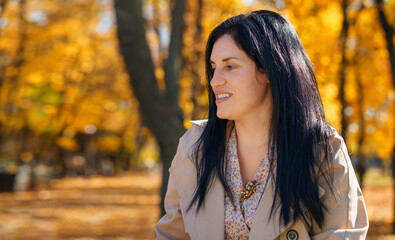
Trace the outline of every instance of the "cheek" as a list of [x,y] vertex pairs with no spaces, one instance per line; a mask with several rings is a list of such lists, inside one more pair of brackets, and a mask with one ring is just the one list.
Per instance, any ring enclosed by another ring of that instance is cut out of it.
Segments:
[[262,84],[257,83],[255,84],[249,88],[248,92],[249,99],[255,102],[263,101],[266,97],[268,92],[268,88],[266,86],[262,86]]

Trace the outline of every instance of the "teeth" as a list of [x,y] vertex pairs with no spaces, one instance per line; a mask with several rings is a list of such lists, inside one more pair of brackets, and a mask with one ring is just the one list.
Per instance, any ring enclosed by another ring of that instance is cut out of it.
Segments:
[[232,95],[230,94],[219,94],[218,96],[217,94],[217,99],[219,99],[229,97]]

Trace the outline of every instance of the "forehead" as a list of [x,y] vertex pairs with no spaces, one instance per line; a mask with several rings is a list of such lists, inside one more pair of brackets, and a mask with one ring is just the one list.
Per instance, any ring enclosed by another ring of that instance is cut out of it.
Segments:
[[246,55],[236,44],[232,37],[230,35],[226,34],[216,40],[213,46],[213,48],[211,54],[210,60],[216,62],[216,61],[220,61],[225,58],[232,57],[236,57],[242,59],[240,60],[245,59]]

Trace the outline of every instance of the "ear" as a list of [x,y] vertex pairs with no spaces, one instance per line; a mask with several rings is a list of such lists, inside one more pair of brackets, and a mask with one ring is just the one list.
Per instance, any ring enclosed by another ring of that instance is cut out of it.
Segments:
[[260,68],[259,69],[256,65],[255,72],[257,81],[262,85],[264,85],[266,81],[266,84],[270,84],[269,82],[269,78],[268,80],[267,75],[264,69]]
[[266,76],[266,71],[262,68],[260,68],[256,67],[257,71],[262,74],[265,74]]

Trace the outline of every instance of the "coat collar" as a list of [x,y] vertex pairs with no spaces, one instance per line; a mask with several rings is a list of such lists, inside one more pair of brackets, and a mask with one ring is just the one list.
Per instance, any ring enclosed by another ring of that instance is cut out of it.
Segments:
[[[193,207],[188,213],[184,214],[184,220],[186,229],[189,233],[192,239],[224,239],[224,189],[219,179],[215,175],[211,187],[207,193],[204,206],[197,213]],[[265,190],[255,212],[249,239],[255,240],[261,239],[264,233],[266,239],[273,239],[278,236],[290,226],[292,222],[286,225],[281,224],[278,212],[274,212],[269,220],[270,213],[274,198],[275,188],[274,180],[275,168],[274,165],[273,175],[269,177],[267,185]],[[185,209],[189,204],[194,193],[196,185],[196,169],[192,157],[187,160],[170,169],[172,175],[175,177],[178,191],[180,195],[181,207]],[[203,129],[207,120],[190,121]],[[229,135],[233,125],[229,124],[227,128],[227,137]],[[320,197],[326,192],[320,188],[319,191]]]

